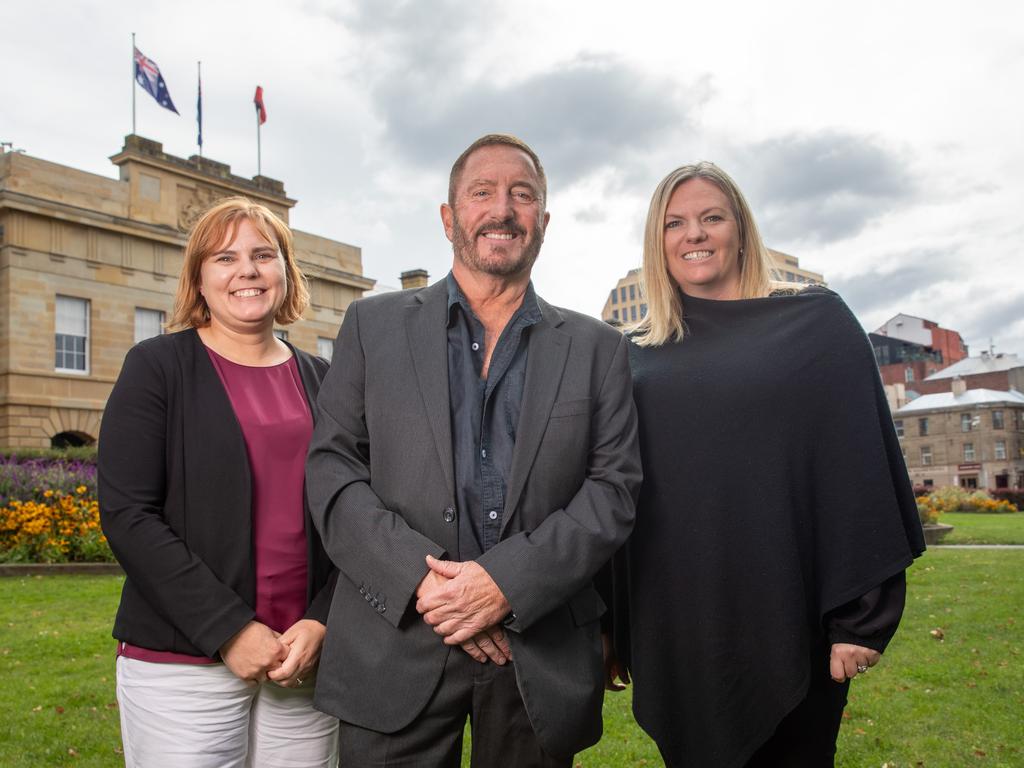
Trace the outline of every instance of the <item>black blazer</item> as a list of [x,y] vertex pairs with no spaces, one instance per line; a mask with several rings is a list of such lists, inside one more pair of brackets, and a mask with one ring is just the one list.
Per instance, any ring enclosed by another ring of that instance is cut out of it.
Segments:
[[[255,583],[251,517],[251,477],[243,435],[224,387],[195,329],[144,340],[129,351],[104,413],[99,438],[98,481],[101,521],[105,536],[127,575],[112,635],[119,640],[150,649],[216,657],[220,647],[254,617]],[[336,574],[314,529],[306,504],[306,525],[309,572],[306,617],[326,623]],[[292,347],[314,420],[319,386],[328,363]]]

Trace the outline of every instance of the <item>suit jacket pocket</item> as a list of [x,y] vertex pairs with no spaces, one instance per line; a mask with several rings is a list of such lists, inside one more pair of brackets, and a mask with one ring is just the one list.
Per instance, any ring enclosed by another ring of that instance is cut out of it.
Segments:
[[589,416],[591,400],[590,398],[583,398],[581,399],[567,400],[554,403],[550,414],[550,419],[584,414]]
[[568,605],[576,626],[581,627],[598,620],[605,612],[606,606],[599,594],[593,586],[589,585],[569,599]]

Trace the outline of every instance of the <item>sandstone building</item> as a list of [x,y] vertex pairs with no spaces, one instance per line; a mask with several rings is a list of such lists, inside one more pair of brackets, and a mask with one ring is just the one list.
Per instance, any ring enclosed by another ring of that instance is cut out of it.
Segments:
[[1014,390],[967,389],[963,379],[954,379],[951,391],[920,396],[894,412],[894,421],[912,481],[915,485],[934,486],[958,485],[969,488],[993,488],[1024,487],[1024,394]]
[[[644,317],[647,312],[647,304],[640,292],[640,268],[630,270],[611,291],[600,314],[603,321],[617,325],[624,325],[632,323]],[[774,265],[773,278],[784,282],[825,285],[823,274],[800,268],[798,259],[790,255],[769,249],[769,253]]]
[[[229,166],[197,155],[185,160],[165,153],[160,143],[129,134],[121,151],[110,159],[120,170],[120,179],[108,178],[18,153],[0,152],[0,447],[89,444],[96,439],[104,405],[129,347],[138,341],[161,332],[170,314],[188,228],[205,208],[224,196],[243,195],[266,205],[286,221],[296,201],[285,194],[283,182],[262,176],[248,179],[232,174]],[[277,332],[302,349],[328,357],[346,307],[375,283],[363,275],[360,248],[295,230],[296,256],[310,283],[311,305],[302,321]]]

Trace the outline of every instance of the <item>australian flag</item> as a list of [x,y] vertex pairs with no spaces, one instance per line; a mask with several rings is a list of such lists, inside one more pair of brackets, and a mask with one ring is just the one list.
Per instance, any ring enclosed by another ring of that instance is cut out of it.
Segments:
[[136,47],[134,50],[135,78],[139,85],[152,96],[162,107],[179,114],[172,101],[165,82],[156,63],[143,55]]

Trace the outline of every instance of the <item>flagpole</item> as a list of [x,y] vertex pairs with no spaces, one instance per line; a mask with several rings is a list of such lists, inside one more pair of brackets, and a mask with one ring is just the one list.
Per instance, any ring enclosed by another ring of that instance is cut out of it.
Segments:
[[198,115],[198,144],[199,156],[201,159],[203,155],[202,138],[202,105],[201,82],[201,61],[197,61],[197,73],[198,95],[197,101]]
[[259,109],[256,110],[257,126],[257,176],[261,175],[261,131],[260,126],[261,126]]
[[135,58],[135,33],[132,32],[132,78],[132,134],[136,134],[136,95]]

